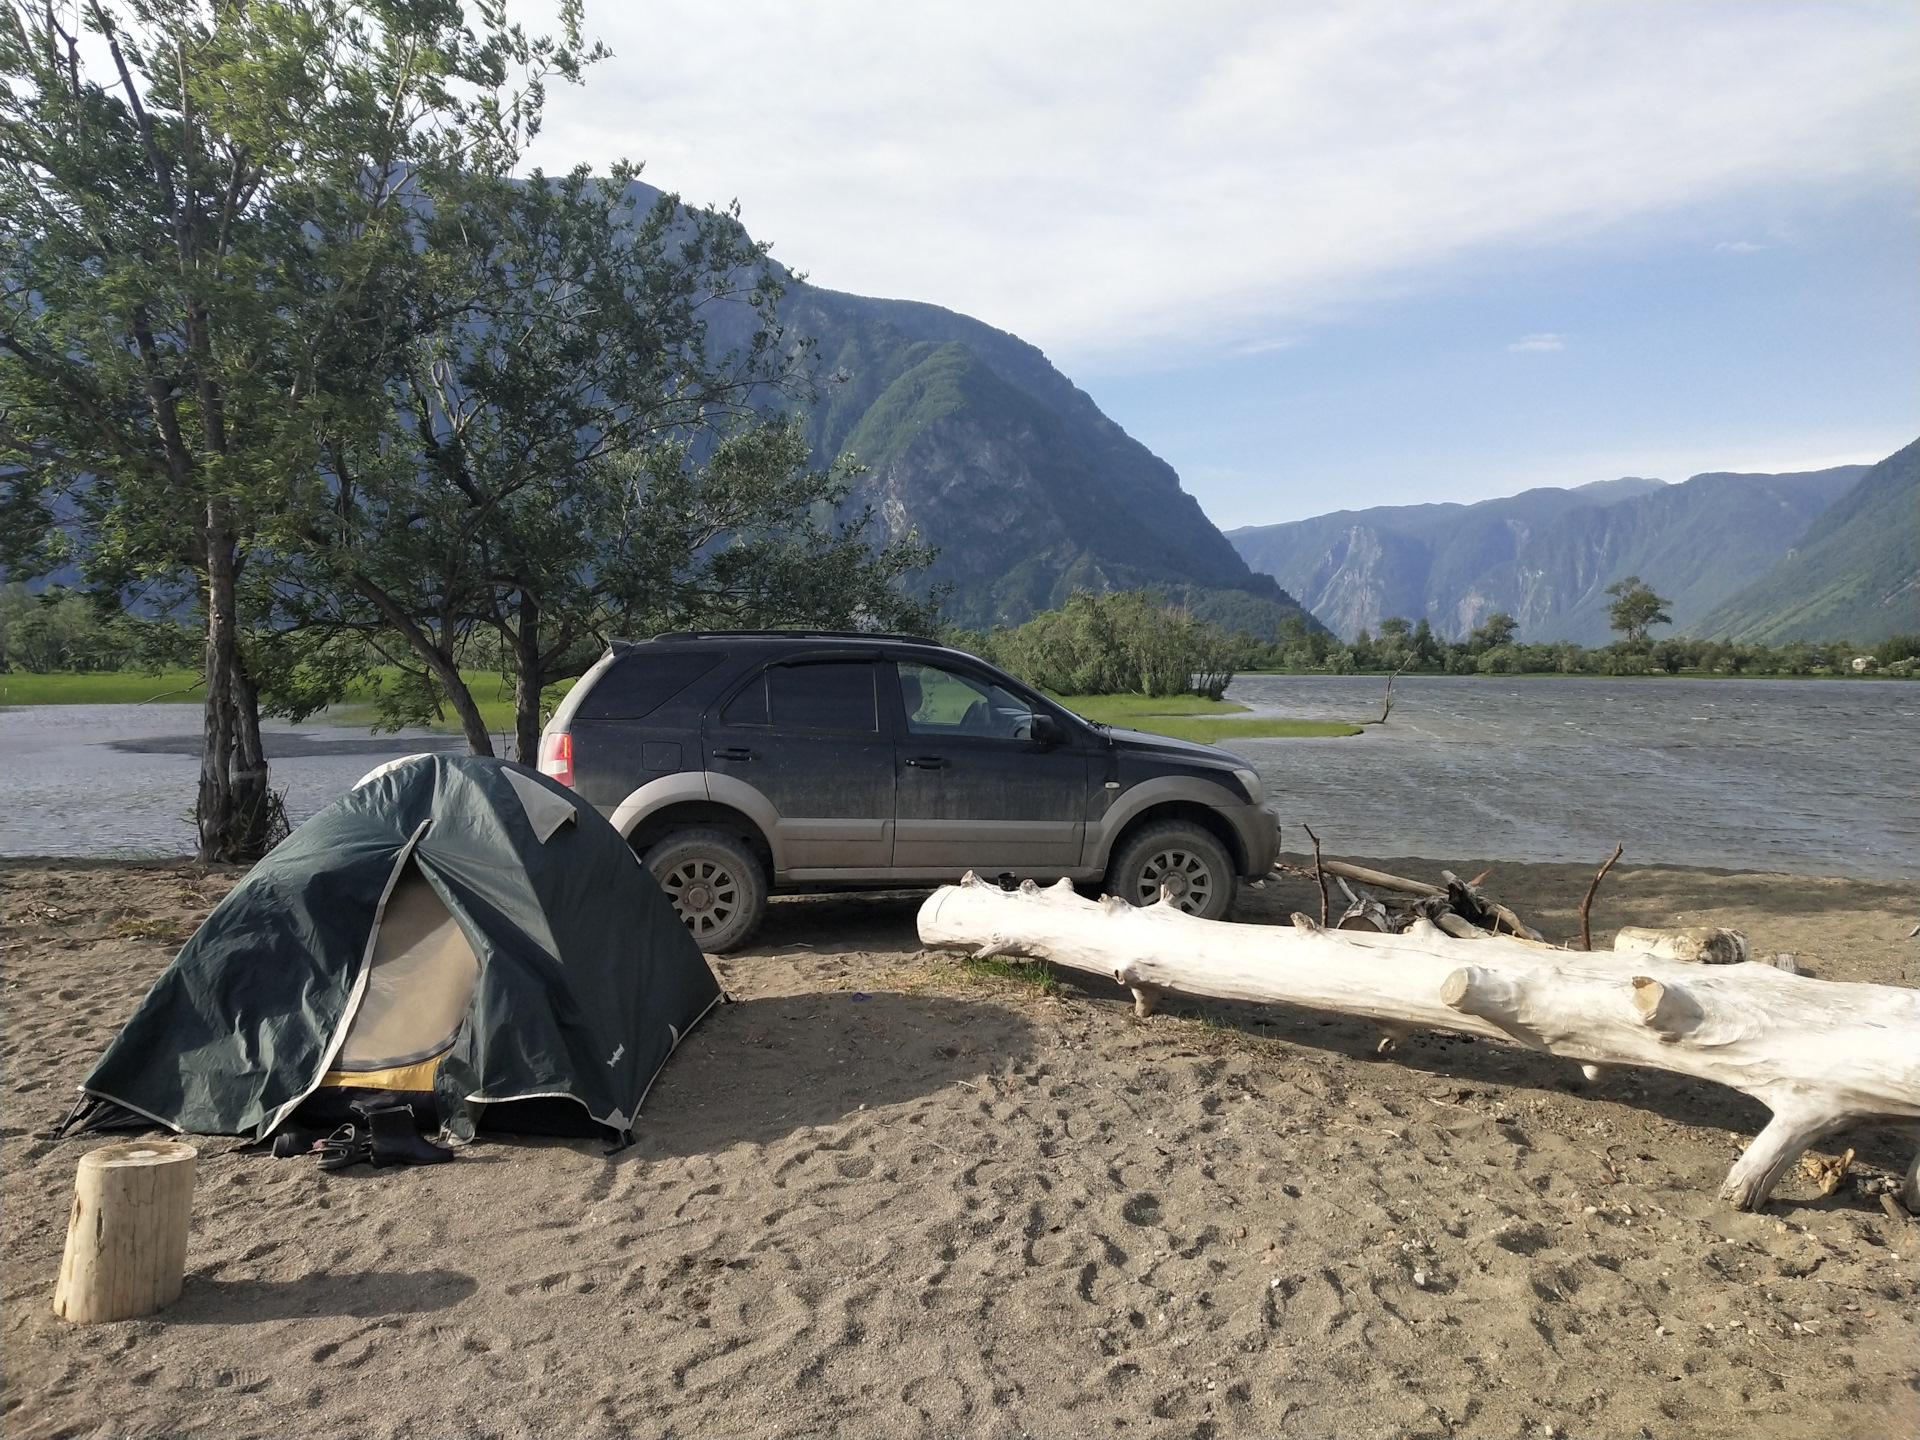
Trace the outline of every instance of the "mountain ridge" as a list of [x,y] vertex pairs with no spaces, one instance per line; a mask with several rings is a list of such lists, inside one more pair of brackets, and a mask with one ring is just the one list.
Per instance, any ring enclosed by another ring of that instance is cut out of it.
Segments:
[[1632,477],[1569,489],[1542,487],[1468,505],[1445,503],[1341,511],[1281,525],[1238,528],[1227,536],[1252,567],[1272,575],[1324,623],[1348,637],[1393,615],[1427,620],[1442,637],[1458,641],[1495,611],[1514,616],[1522,640],[1602,644],[1610,639],[1607,586],[1636,573],[1670,601],[1676,632],[1685,630],[1776,562],[1818,515],[1858,482],[1870,467],[1855,465],[1778,475],[1707,472],[1672,485]]

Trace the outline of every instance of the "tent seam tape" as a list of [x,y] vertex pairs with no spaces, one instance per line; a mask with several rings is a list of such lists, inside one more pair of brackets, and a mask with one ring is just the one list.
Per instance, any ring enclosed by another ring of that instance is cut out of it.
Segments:
[[280,1106],[258,1130],[256,1139],[263,1137],[275,1128],[318,1088],[331,1068],[331,1063],[341,1048],[355,1018],[369,981],[373,957],[387,904],[416,847],[433,822],[430,817],[421,822],[403,847],[393,866],[379,900],[356,978],[341,1020],[311,1081],[300,1094]]

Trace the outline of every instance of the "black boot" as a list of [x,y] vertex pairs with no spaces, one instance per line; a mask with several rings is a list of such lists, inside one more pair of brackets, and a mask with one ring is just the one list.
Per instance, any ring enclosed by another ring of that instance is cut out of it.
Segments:
[[418,1133],[410,1105],[401,1104],[382,1109],[365,1111],[372,1134],[371,1162],[377,1167],[444,1163],[455,1159],[453,1151],[435,1144]]

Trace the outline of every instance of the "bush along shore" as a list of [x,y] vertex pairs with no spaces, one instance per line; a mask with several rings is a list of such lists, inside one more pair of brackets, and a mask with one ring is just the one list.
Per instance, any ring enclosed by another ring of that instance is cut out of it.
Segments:
[[1571,642],[1519,642],[1508,617],[1497,615],[1462,642],[1440,640],[1423,620],[1413,626],[1403,619],[1384,620],[1376,637],[1364,629],[1352,642],[1325,633],[1314,633],[1243,645],[1238,652],[1238,670],[1292,673],[1415,673],[1457,675],[1553,674],[1610,676],[1779,677],[1861,677],[1914,678],[1920,671],[1920,635],[1896,635],[1869,647],[1845,640],[1787,642],[1776,646],[1710,639],[1623,640],[1603,647],[1587,647]]

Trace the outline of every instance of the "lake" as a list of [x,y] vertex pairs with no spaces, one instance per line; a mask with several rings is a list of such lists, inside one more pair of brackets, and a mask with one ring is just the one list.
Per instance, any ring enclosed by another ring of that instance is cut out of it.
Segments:
[[[1920,734],[1920,686],[1898,682],[1402,676],[1396,683],[1390,721],[1355,738],[1233,741],[1230,748],[1252,761],[1279,803],[1289,851],[1306,845],[1300,822],[1312,826],[1329,853],[1497,860],[1601,861],[1621,842],[1626,861],[1920,880],[1920,790],[1914,761]],[[1262,715],[1365,721],[1379,716],[1385,677],[1244,676],[1227,693]]]
[[[1920,686],[1893,682],[1401,677],[1390,722],[1352,738],[1247,740],[1230,745],[1259,770],[1280,807],[1288,850],[1304,848],[1303,822],[1314,827],[1329,853],[1491,860],[1600,861],[1621,841],[1628,861],[1920,880],[1920,791],[1914,758],[1920,733]],[[191,815],[199,752],[197,705],[21,707],[0,712],[0,855],[179,855],[193,850]],[[424,749],[463,749],[457,737],[417,730],[387,737],[332,724],[273,725],[266,731],[274,779],[296,821],[320,808],[380,761]],[[1379,715],[1383,677],[1241,676],[1227,693],[1262,715],[1363,720]]]

